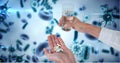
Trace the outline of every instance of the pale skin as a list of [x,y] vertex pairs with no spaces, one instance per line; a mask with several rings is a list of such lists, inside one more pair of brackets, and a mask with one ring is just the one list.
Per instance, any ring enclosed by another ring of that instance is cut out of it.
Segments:
[[[49,60],[59,63],[76,63],[75,60],[73,53],[65,46],[64,41],[59,37],[54,36],[56,35],[52,35],[48,36],[48,42],[50,49],[50,51],[49,51],[46,49],[44,49],[45,54],[48,58]],[[77,17],[73,17],[73,18],[63,16],[63,18],[62,16],[59,22],[59,26],[61,27],[62,25],[63,19],[68,22],[69,25],[75,30],[79,32],[81,32],[89,34],[97,38],[98,38],[101,30],[101,28],[94,26],[93,25],[81,22]],[[58,53],[57,53],[52,49],[58,44],[60,44],[62,49],[65,51]],[[73,19],[73,22],[72,23],[68,21],[72,19]]]

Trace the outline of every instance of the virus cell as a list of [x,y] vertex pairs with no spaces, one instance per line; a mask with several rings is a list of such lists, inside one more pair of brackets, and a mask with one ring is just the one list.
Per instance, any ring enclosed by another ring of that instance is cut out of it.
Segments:
[[3,37],[3,36],[0,32],[0,41]]
[[32,16],[31,13],[28,13],[27,16],[29,19],[33,17]]
[[88,39],[93,40],[97,40],[95,37],[86,33],[85,34],[85,35]]
[[20,12],[18,11],[16,12],[17,18],[21,18]]
[[32,57],[32,61],[35,62],[39,62],[39,61],[38,57],[33,55]]
[[20,0],[20,5],[22,9],[24,7],[23,0]]
[[43,49],[48,47],[48,43],[47,42],[43,42],[45,43],[40,44],[35,50],[36,55],[41,56],[45,55],[44,54]]
[[46,34],[52,34],[52,33],[54,26],[48,27],[47,25],[46,30]]
[[99,62],[103,63],[101,62],[104,62],[104,60],[105,59],[101,58],[100,57]]
[[102,52],[108,54],[110,51],[106,49],[102,49]]
[[38,43],[35,41],[32,43],[35,45]]
[[87,9],[85,8],[87,7],[83,6],[79,8],[79,11],[83,11]]
[[101,22],[95,21],[93,21],[92,24],[96,26],[100,26],[99,27],[102,25]]
[[54,34],[58,37],[60,37],[60,33],[58,33]]
[[9,61],[10,62],[12,62],[16,60],[17,56],[18,55],[14,54],[10,55],[12,54],[8,55]]
[[16,62],[22,62],[23,60],[23,56],[25,55],[20,55],[22,56],[17,56],[16,58]]
[[22,51],[23,49],[19,46],[24,44],[19,40],[16,40],[16,48],[18,51]]
[[3,62],[7,62],[7,60],[8,60],[6,56],[2,55],[0,57],[0,62],[5,63]]
[[76,31],[74,31],[74,38],[73,40],[75,43],[78,37],[78,32]]
[[79,44],[76,44],[72,46],[72,50],[74,54],[79,55],[77,54],[81,53],[82,48],[81,47]]
[[90,48],[88,46],[84,46],[79,44],[74,44],[72,47],[72,51],[76,56],[82,58],[80,59],[87,60],[89,58],[90,52]]
[[30,55],[26,55],[26,59],[29,60],[31,59],[31,56]]
[[21,39],[25,40],[29,40],[29,36],[26,34],[22,34],[20,35]]
[[46,9],[47,10],[53,9],[52,8],[52,7],[48,1],[49,0],[42,0],[41,5],[42,7],[43,5]]
[[42,11],[44,10],[40,11],[38,15],[39,15],[40,18],[46,21],[50,21],[53,17],[53,12],[51,11]]
[[37,7],[39,6],[39,2],[38,4],[37,0],[31,0],[31,4],[30,2],[31,7],[34,12],[37,12]]
[[56,2],[59,0],[52,0],[53,3],[56,4]]
[[41,62],[47,63],[51,63],[53,62],[47,59],[45,59]]
[[110,51],[113,56],[115,52],[113,47],[110,47]]
[[11,53],[15,52],[15,48],[11,45],[8,49],[9,52]]
[[24,51],[27,51],[30,46],[28,43],[24,48]]
[[108,25],[114,24],[114,19],[119,19],[120,19],[119,16],[120,18],[120,15],[116,15],[120,13],[114,12],[115,11],[120,11],[116,8],[110,9],[106,3],[105,5],[101,5],[101,8],[103,12],[103,15],[101,16],[103,20],[102,22],[101,20],[102,25],[104,22],[104,25],[102,26],[106,27]]

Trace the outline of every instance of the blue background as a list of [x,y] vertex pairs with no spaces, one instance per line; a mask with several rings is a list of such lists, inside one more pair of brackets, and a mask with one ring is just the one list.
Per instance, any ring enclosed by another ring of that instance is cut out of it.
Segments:
[[[1,6],[0,13],[1,17],[0,18],[5,17],[4,20],[0,21],[0,29],[4,30],[5,31],[0,31],[0,59],[6,59],[4,58],[8,59],[4,61],[9,62],[9,61],[14,62],[19,62],[15,59],[9,59],[9,55],[12,55],[10,56],[16,55],[16,57],[21,56],[23,60],[20,62],[25,62],[23,61],[30,62],[43,62],[49,63],[49,61],[46,57],[43,52],[43,48],[45,47],[48,48],[47,36],[51,34],[55,34],[61,37],[64,41],[67,47],[72,50],[73,53],[74,51],[74,54],[78,63],[83,61],[88,62],[119,62],[120,60],[120,55],[119,57],[120,52],[114,49],[112,50],[115,50],[111,52],[110,48],[111,47],[94,38],[92,40],[92,38],[85,35],[85,33],[80,33],[82,32],[77,33],[76,31],[72,29],[71,31],[67,32],[62,30],[58,25],[59,20],[62,15],[62,7],[66,5],[62,5],[62,3],[68,2],[66,3],[73,3],[69,6],[74,5],[74,15],[80,19],[82,21],[86,23],[93,24],[93,22],[96,23],[100,23],[95,26],[110,28],[108,29],[119,30],[120,30],[120,15],[119,11],[120,9],[119,4],[119,0],[16,0],[9,0],[6,7],[8,8],[3,7],[5,9],[2,9],[2,7],[7,1],[8,0],[0,0],[0,8]],[[81,52],[81,51],[85,51],[84,47],[83,49],[81,48],[86,46],[88,47],[88,51],[86,55],[89,58],[85,59],[83,57],[85,52]],[[74,50],[75,49],[78,51],[80,51],[82,56],[77,55],[75,54],[79,53]],[[19,44],[19,46],[21,49],[21,51],[18,47],[18,39],[23,44]],[[12,52],[11,53],[10,49],[10,47],[14,47],[12,48],[16,50]],[[109,16],[111,17],[107,19],[105,14],[111,15]],[[43,17],[44,13],[45,12],[39,12],[42,11],[48,12],[49,13],[44,15]],[[29,44],[28,49],[24,50],[27,44],[28,46]],[[106,12],[111,9],[112,9],[110,12],[106,13]],[[118,16],[117,18],[112,15],[116,15]],[[104,49],[108,52],[103,52],[103,50]],[[35,1],[37,3],[33,4],[31,4]],[[96,51],[92,52],[93,48]],[[38,11],[34,11],[33,8],[37,10]],[[80,46],[81,50],[78,48],[76,48]],[[43,13],[41,16],[40,17],[40,13]],[[7,24],[7,25],[3,24],[3,22]],[[85,41],[81,44],[79,44],[83,41]],[[6,48],[6,50],[3,50],[3,48]],[[29,55],[30,59],[27,58]],[[106,21],[108,23],[105,25]],[[8,24],[12,23],[12,25],[10,25]],[[20,36],[23,34],[25,36]],[[44,1],[44,4],[42,4],[43,2]],[[22,1],[22,4],[21,4],[21,1]],[[47,18],[44,17],[47,16]],[[22,27],[26,26],[25,27],[25,28]],[[22,5],[23,4],[23,6],[20,6]],[[5,58],[2,57],[4,56]]]

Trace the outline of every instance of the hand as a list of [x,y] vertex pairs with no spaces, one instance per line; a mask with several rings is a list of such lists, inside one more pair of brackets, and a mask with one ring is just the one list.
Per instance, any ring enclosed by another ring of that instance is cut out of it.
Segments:
[[[63,26],[62,25],[64,19],[67,23],[67,24],[71,25],[71,27],[77,31],[82,32],[84,32],[85,24],[86,23],[81,22],[78,18],[73,16],[73,17],[62,16],[60,19],[59,26]],[[72,22],[69,20],[74,20]]]
[[[75,59],[73,54],[65,45],[63,41],[60,37],[56,37],[55,35],[51,35],[49,36],[48,37],[48,44],[50,48],[50,51],[49,51],[45,48],[44,50],[45,54],[48,58],[49,60],[54,61],[58,63],[75,63]],[[58,45],[57,44],[61,45],[61,47],[63,50],[63,52],[60,52],[58,53],[54,51],[54,47]]]

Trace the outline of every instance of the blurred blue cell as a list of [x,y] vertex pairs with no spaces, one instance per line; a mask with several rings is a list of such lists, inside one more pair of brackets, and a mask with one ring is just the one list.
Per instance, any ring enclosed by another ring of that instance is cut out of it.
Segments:
[[53,12],[51,11],[40,11],[38,15],[39,15],[40,18],[46,21],[50,21],[53,17]]
[[20,45],[24,45],[23,44],[20,40],[16,40],[16,43]]
[[37,7],[39,6],[39,2],[36,1],[38,0],[31,0],[31,4],[30,4],[33,11],[36,12],[37,12]]
[[23,0],[20,0],[20,5],[22,9],[24,6]]
[[27,20],[26,19],[22,19],[20,20],[24,23],[27,23]]
[[24,47],[24,51],[27,51],[30,46],[30,44],[28,44]]
[[16,12],[17,18],[21,18],[20,12],[18,11]]
[[100,57],[99,62],[104,62],[104,60],[105,59],[101,58]]
[[17,56],[16,58],[16,62],[22,62],[23,60],[23,55],[21,56]]
[[48,0],[42,0],[41,5],[42,7],[43,5],[46,9],[47,10],[51,10],[52,8],[52,7],[49,2]]
[[40,4],[36,1],[38,0],[31,0],[31,7],[37,8],[39,5]]
[[5,14],[1,14],[0,12],[0,22],[2,22],[6,19],[6,15]]
[[80,45],[79,44],[75,44],[72,46],[72,50],[74,54],[79,55],[77,54],[81,53],[81,49],[82,50]]
[[12,62],[16,60],[17,56],[16,54],[14,55],[15,54],[10,55],[12,54],[8,55],[9,61],[10,62]]
[[29,23],[25,23],[22,28],[23,29],[25,29],[28,24]]
[[43,49],[48,47],[48,44],[49,43],[45,42],[39,45],[38,46],[35,50],[35,54],[39,56],[43,56],[44,55],[43,50]]
[[86,33],[85,34],[85,35],[88,39],[93,40],[98,40],[96,38],[91,35],[90,35]]
[[0,27],[0,32],[3,33],[7,33],[7,30],[5,29],[1,29]]
[[80,43],[80,45],[84,43],[84,40],[81,40]]
[[52,0],[53,3],[56,4],[56,2],[59,0]]
[[31,56],[30,55],[26,55],[27,60],[30,60],[31,58]]
[[9,22],[8,25],[11,26],[15,23],[13,22]]
[[7,62],[8,58],[6,56],[2,55],[0,57],[0,62],[3,62],[1,63]]
[[116,51],[115,56],[119,56],[119,52],[117,52]]
[[22,51],[23,49],[24,48],[20,47],[20,44],[16,44],[16,48],[18,51]]
[[56,33],[56,36],[59,37],[60,37],[60,33]]
[[23,29],[25,29],[28,24],[27,20],[25,19],[20,20],[24,23],[24,24],[22,28]]
[[74,31],[74,38],[73,40],[75,43],[78,37],[78,31]]
[[3,36],[0,32],[0,41],[3,37]]
[[108,54],[110,51],[106,49],[102,49],[102,52]]
[[97,21],[93,21],[92,23],[93,25],[97,25],[99,23]]
[[35,41],[32,43],[35,45],[38,43]]
[[30,61],[28,60],[24,60],[24,63],[30,63]]
[[90,48],[87,46],[82,46],[78,44],[74,44],[72,47],[72,51],[76,56],[81,58],[81,59],[85,60],[89,59],[90,53]]
[[28,13],[27,16],[29,19],[32,17],[31,13]]
[[10,47],[9,45],[8,51],[12,53],[15,52],[15,48],[11,45]]
[[35,62],[39,62],[39,61],[38,57],[33,55],[32,57],[32,61]]
[[29,40],[29,36],[26,34],[22,34],[21,33],[20,38],[24,40]]
[[79,8],[79,11],[83,11],[87,9],[85,8],[87,7],[83,6]]
[[55,17],[54,20],[56,23],[57,24],[59,24],[57,19]]
[[113,56],[115,52],[113,47],[110,47],[110,51]]
[[47,25],[46,30],[46,34],[52,34],[54,26],[48,27]]

